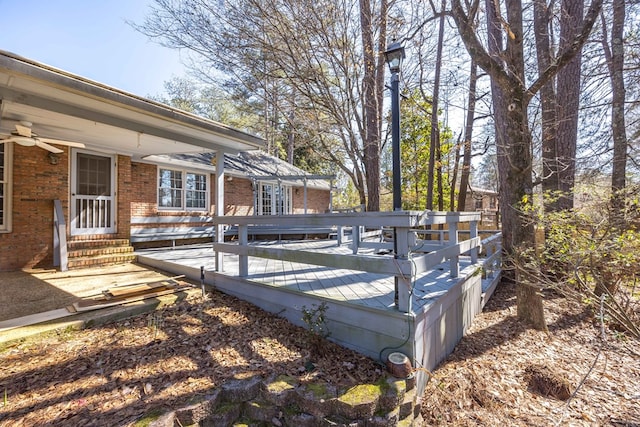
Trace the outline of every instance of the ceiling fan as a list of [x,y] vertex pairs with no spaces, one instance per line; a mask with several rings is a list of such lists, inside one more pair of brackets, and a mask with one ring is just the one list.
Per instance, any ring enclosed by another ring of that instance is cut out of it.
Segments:
[[64,151],[49,144],[52,144],[69,146],[71,147],[84,148],[85,144],[62,140],[47,138],[41,138],[31,130],[32,123],[27,121],[21,121],[15,125],[15,130],[8,138],[0,139],[0,143],[13,142],[23,146],[37,146],[53,153],[61,153]]

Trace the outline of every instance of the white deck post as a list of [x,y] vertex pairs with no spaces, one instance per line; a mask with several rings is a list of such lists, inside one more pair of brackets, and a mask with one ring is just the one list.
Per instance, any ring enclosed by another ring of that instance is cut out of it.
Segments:
[[[458,245],[459,241],[458,234],[458,225],[457,221],[447,223],[449,227],[449,246],[454,246]],[[455,255],[450,258],[450,277],[455,278],[459,277],[459,256]]]
[[[248,225],[244,224],[238,225],[238,242],[240,246],[246,246],[248,243]],[[244,277],[248,276],[248,255],[239,255],[239,276]]]
[[[470,224],[470,239],[474,239],[474,238],[478,237],[478,222],[476,221],[471,221]],[[477,263],[478,259],[478,246],[475,246],[471,249],[470,254],[471,260],[472,264],[473,264]]]
[[352,250],[353,254],[357,254],[358,252],[361,237],[360,236],[361,229],[359,225],[356,225],[352,227]]
[[[397,308],[400,312],[409,313],[411,312],[411,299],[412,277],[407,277],[400,273],[395,274],[395,291],[398,297],[397,302]],[[395,238],[397,239],[395,247],[396,251],[395,258],[399,260],[407,260],[409,253],[409,228],[405,227],[395,227]]]
[[[215,188],[215,214],[218,219],[216,223],[215,237],[214,238],[217,243],[224,243],[224,231],[223,224],[219,221],[224,215],[224,152],[218,151],[216,154],[216,165]],[[214,254],[215,258],[215,270],[219,272],[224,270],[223,261],[223,253],[216,250]]]

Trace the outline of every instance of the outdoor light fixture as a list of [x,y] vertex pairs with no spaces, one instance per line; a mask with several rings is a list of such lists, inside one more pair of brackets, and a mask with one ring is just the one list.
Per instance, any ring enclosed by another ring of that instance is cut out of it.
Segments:
[[391,44],[384,53],[386,61],[392,74],[399,73],[402,63],[402,62],[405,57],[405,49],[400,43],[393,40]]
[[59,162],[59,156],[56,154],[52,152],[49,152],[48,155],[49,163],[52,165],[57,165]]

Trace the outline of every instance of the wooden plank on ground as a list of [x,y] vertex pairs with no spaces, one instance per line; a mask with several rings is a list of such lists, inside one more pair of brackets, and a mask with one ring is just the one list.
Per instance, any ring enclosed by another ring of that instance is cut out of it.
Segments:
[[130,286],[126,286],[114,288],[109,288],[103,292],[109,297],[120,297],[135,294],[163,290],[173,286],[169,281],[163,281],[159,282]]
[[72,315],[73,313],[65,308],[61,308],[45,312],[37,313],[12,319],[10,319],[0,322],[0,332],[16,328],[49,321]]
[[184,286],[182,287],[173,287],[169,289],[161,290],[154,292],[140,294],[123,298],[107,300],[103,299],[96,299],[92,300],[86,299],[80,301],[72,304],[76,311],[81,312],[95,310],[138,301],[146,299],[170,294],[190,286]]
[[177,276],[152,282],[130,284],[115,286],[102,292],[107,298],[112,298],[125,297],[141,293],[156,291],[181,285],[179,284],[181,283],[173,279],[181,278],[185,276]]

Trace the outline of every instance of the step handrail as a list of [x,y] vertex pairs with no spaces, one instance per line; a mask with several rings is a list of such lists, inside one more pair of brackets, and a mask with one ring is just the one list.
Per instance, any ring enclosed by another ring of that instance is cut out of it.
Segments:
[[68,271],[68,252],[66,234],[66,224],[62,207],[62,202],[58,199],[54,199],[53,238],[53,265],[56,267],[60,266],[60,271]]

